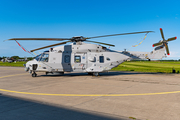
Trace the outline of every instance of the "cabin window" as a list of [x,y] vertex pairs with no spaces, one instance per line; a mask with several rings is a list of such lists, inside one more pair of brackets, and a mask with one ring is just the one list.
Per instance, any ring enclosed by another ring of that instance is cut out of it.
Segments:
[[81,56],[75,56],[75,63],[80,63],[81,61]]
[[66,63],[70,63],[70,56],[69,55],[65,55],[64,58],[64,62]]
[[99,56],[99,61],[100,63],[104,63],[104,56]]

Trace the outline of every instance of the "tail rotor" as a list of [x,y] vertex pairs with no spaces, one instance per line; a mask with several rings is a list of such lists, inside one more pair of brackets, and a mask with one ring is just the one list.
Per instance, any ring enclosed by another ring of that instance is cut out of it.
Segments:
[[165,40],[162,28],[160,28],[161,35],[163,40],[158,43],[153,44],[153,47],[158,46],[163,44],[164,45],[166,49],[167,55],[171,55],[170,54],[168,46],[168,42],[171,41],[178,39],[176,38],[178,37],[173,37],[166,40]]

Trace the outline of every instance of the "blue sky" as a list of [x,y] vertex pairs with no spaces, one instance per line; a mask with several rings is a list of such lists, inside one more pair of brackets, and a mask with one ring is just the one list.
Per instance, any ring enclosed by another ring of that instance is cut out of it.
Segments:
[[[124,36],[119,36],[103,38],[92,39],[92,40],[102,42],[114,44],[117,46],[110,49],[118,50],[122,50],[126,49],[130,51],[142,51],[149,52],[153,50],[152,44],[158,42],[161,38],[159,28],[163,28],[165,38],[167,39],[171,37],[177,36],[177,40],[169,43],[169,47],[171,55],[167,59],[180,59],[180,39],[180,8],[179,10],[180,1],[176,0],[153,0],[149,1],[139,0],[92,0],[87,1],[83,0],[32,0],[28,1],[22,0],[0,0],[0,57],[5,56],[12,56],[17,55],[23,57],[29,57],[33,55],[25,52],[19,47],[15,41],[10,41],[2,42],[5,40],[12,38],[34,37],[63,38],[67,38],[75,36],[80,36],[89,37],[101,35],[121,33],[143,31],[155,31],[155,33],[149,33],[146,39],[140,46],[134,48],[130,47],[135,44],[139,41],[139,43],[141,39],[145,34],[132,35]],[[30,50],[48,45],[57,43],[59,42],[53,41],[20,41],[18,42],[26,48],[26,49]],[[45,50],[40,50],[35,53],[43,52]]]

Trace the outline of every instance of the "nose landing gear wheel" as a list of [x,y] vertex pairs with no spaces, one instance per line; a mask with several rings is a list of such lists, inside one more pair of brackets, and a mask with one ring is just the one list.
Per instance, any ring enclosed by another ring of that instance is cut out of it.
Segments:
[[37,77],[37,74],[34,72],[32,75],[32,77]]

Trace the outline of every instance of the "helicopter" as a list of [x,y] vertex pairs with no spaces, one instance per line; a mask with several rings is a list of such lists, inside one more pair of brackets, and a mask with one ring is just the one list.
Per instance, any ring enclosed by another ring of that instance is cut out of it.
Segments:
[[[168,46],[168,42],[177,39],[177,37],[173,37],[166,40],[164,36],[162,28],[160,28],[160,32],[163,40],[162,40],[157,43],[153,44],[154,50],[150,52],[143,52],[125,51],[127,50],[121,51],[117,51],[109,49],[106,47],[101,45],[111,46],[113,47],[116,45],[100,42],[87,40],[89,39],[93,39],[102,37],[106,37],[122,35],[138,34],[143,33],[149,33],[154,31],[148,31],[136,32],[116,34],[106,35],[91,37],[76,36],[71,38],[17,38],[7,39],[10,40],[39,40],[62,41],[66,40],[67,41],[63,42],[31,50],[30,52],[32,52],[43,49],[47,48],[51,48],[36,56],[33,60],[29,61],[24,65],[25,67],[25,71],[31,73],[32,77],[36,77],[37,75],[36,71],[37,72],[45,72],[47,76],[48,75],[63,75],[65,71],[66,72],[84,72],[94,76],[99,76],[99,73],[106,72],[107,72],[113,68],[128,60],[137,59],[145,59],[149,60],[154,59],[161,59],[165,57],[166,57],[165,50],[166,50],[167,55],[171,55],[170,54]],[[84,42],[89,42],[98,43],[96,44],[88,44]],[[58,45],[62,45],[68,43],[71,42],[71,44],[62,46],[58,46]],[[59,47],[52,48],[53,46],[57,46]]]

